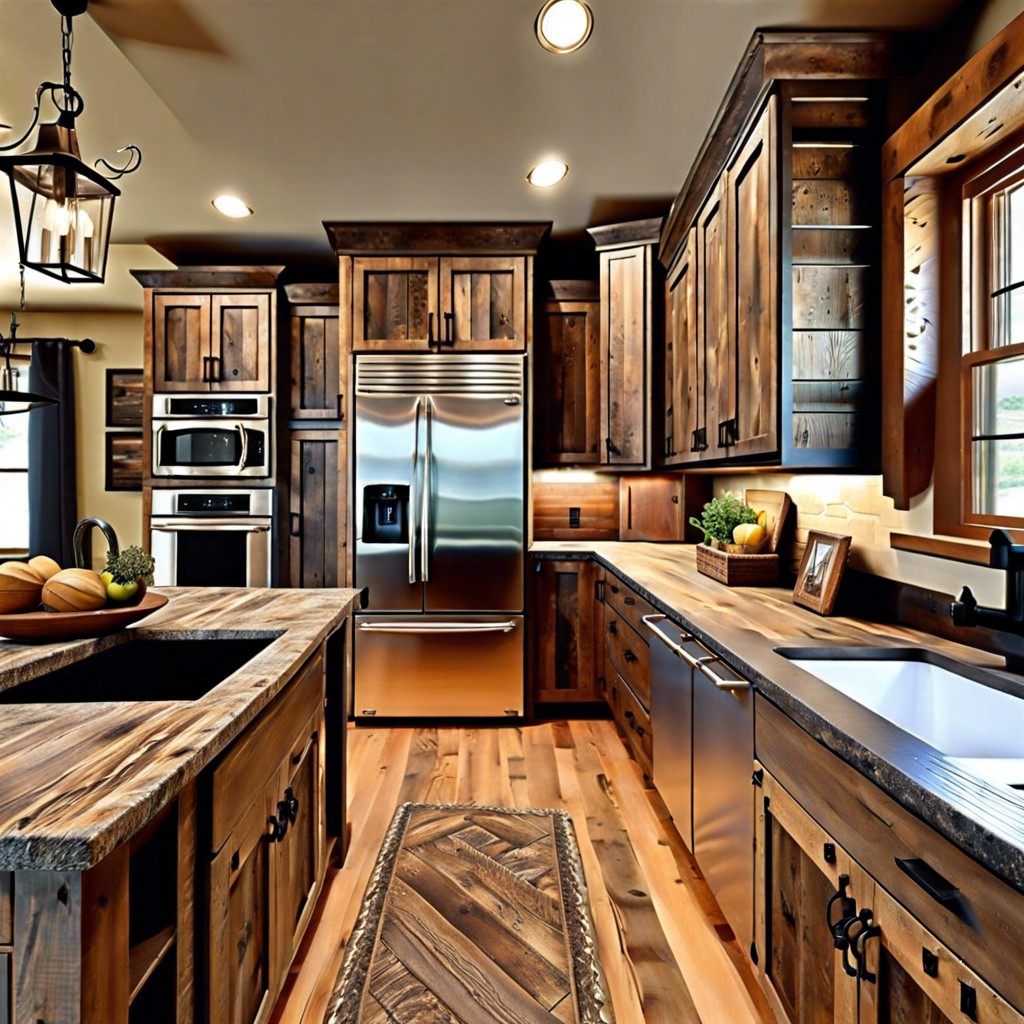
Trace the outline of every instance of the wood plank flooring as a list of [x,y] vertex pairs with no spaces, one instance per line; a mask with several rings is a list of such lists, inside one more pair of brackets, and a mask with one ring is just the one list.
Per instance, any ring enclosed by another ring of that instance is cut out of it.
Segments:
[[648,787],[609,721],[575,721],[503,728],[352,728],[349,732],[349,817],[353,833],[345,866],[330,869],[318,909],[270,1024],[321,1024],[378,850],[397,805],[406,801],[565,809],[573,819],[590,895],[591,911],[609,994],[618,1024],[770,1024],[772,1019],[736,943],[656,792]]

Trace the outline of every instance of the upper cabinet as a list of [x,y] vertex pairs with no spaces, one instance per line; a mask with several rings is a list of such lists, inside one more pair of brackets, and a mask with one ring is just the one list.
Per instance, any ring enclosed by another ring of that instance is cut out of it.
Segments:
[[525,351],[532,329],[532,287],[533,257],[550,224],[351,224],[333,223],[325,226],[339,256],[343,346],[354,352],[415,351]]
[[587,229],[594,240],[600,263],[601,340],[600,353],[600,444],[603,464],[622,468],[644,468],[650,466],[650,403],[652,350],[655,328],[663,322],[660,314],[663,291],[663,272],[653,256],[661,225],[661,217],[641,221]]
[[276,278],[282,268],[277,267],[241,268],[184,268],[174,271],[137,271],[132,274],[147,288],[145,305],[147,348],[151,354],[152,392],[269,392],[273,385],[273,358],[276,316]]
[[535,466],[598,464],[601,460],[600,353],[600,308],[597,281],[550,281],[551,296],[538,306],[533,377]]
[[292,284],[285,287],[290,325],[290,420],[342,420],[344,391],[343,362],[340,356],[338,290],[337,285],[307,284]]
[[878,381],[880,366],[880,307],[872,298],[880,292],[880,184],[876,173],[884,124],[884,80],[896,74],[901,57],[895,39],[878,33],[756,33],[694,166],[664,225],[658,257],[667,266],[665,339],[656,345],[658,399],[654,432],[656,461],[662,466],[731,462],[870,469],[878,465]]

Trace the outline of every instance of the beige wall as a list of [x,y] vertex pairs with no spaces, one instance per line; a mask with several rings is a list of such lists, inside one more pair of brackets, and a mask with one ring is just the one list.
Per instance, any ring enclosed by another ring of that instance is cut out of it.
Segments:
[[[105,492],[105,389],[107,368],[141,368],[143,355],[143,326],[141,313],[34,313],[29,310],[18,313],[20,337],[64,337],[75,340],[89,337],[97,343],[96,351],[88,355],[75,350],[77,503],[79,517],[98,516],[112,524],[122,548],[132,544],[142,545],[142,492]],[[92,547],[96,562],[103,561],[106,551],[98,533]]]

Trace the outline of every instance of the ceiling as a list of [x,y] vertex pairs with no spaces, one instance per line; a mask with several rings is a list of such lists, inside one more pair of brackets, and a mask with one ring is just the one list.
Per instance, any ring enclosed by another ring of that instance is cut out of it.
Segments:
[[[542,0],[94,0],[87,15],[76,18],[72,81],[87,103],[78,125],[83,157],[90,162],[132,142],[144,151],[142,169],[121,181],[107,284],[69,287],[28,272],[29,309],[138,309],[142,292],[125,270],[170,263],[275,262],[290,264],[292,277],[328,277],[332,262],[323,220],[551,220],[555,242],[582,252],[585,226],[663,212],[683,181],[752,33],[758,27],[941,27],[960,0],[589,0],[596,22],[591,40],[577,53],[559,57],[539,47],[532,30]],[[16,138],[28,122],[37,84],[60,77],[60,23],[48,0],[0,0],[0,122],[13,126],[3,137]],[[6,199],[0,205],[0,309],[17,304],[17,264],[11,214]],[[523,180],[528,167],[548,154],[561,156],[571,166],[569,177],[550,190],[536,190]],[[228,221],[212,209],[209,199],[223,190],[240,194],[256,213],[246,221]]]

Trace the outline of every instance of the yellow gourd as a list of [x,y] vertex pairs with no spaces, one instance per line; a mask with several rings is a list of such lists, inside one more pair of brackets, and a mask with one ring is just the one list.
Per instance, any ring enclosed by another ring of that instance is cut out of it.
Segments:
[[42,599],[45,610],[61,612],[95,610],[106,605],[106,588],[98,573],[88,569],[71,568],[61,570],[52,576],[42,587]]

